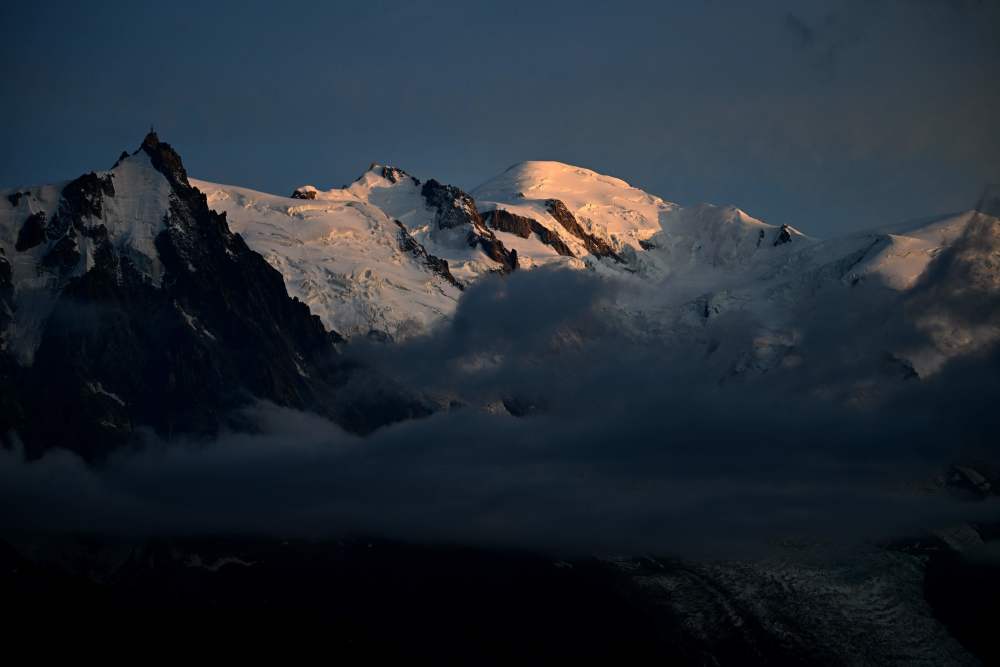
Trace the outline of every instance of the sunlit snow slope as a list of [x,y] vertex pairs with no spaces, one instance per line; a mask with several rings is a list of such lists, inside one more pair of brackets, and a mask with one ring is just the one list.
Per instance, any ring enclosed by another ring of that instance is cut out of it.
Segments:
[[283,274],[289,293],[305,302],[326,326],[346,336],[362,335],[374,330],[398,337],[422,330],[453,311],[461,291],[457,285],[428,266],[425,256],[406,247],[405,232],[381,209],[345,190],[334,190],[315,200],[283,197],[193,179],[192,183],[207,195],[210,207],[226,213],[231,227]]
[[[305,185],[287,197],[203,181],[191,182],[207,196],[209,206],[227,215],[229,225],[282,274],[289,293],[307,304],[327,328],[349,338],[373,334],[399,340],[427,331],[453,314],[464,290],[485,277],[551,265],[595,272],[620,284],[613,313],[619,329],[657,339],[705,340],[706,352],[716,344],[703,332],[720,315],[743,316],[756,333],[754,345],[733,362],[733,373],[764,372],[778,364],[793,363],[804,326],[816,326],[817,308],[841,298],[845,316],[873,300],[887,307],[871,311],[890,320],[902,299],[922,299],[905,314],[932,345],[885,350],[921,376],[934,372],[948,358],[974,350],[1000,336],[992,319],[972,324],[937,306],[965,297],[970,289],[986,294],[998,293],[996,193],[989,190],[976,210],[885,227],[825,240],[814,239],[787,225],[770,225],[735,207],[706,204],[685,207],[651,195],[619,179],[556,161],[520,162],[468,193],[453,186],[416,178],[398,168],[374,164],[347,187],[324,190]],[[4,345],[21,363],[30,364],[55,296],[66,282],[88,270],[103,234],[153,285],[159,285],[163,272],[154,242],[172,205],[169,184],[142,152],[124,157],[111,169],[64,184],[7,190],[0,211],[0,243],[7,251],[0,260],[11,272],[10,312],[3,313]],[[71,218],[59,208],[71,205],[82,233],[56,239]],[[942,255],[950,258],[952,269],[928,271]],[[868,320],[857,325],[873,329],[887,324]]]
[[[486,275],[555,264],[623,279],[630,287],[618,302],[623,319],[643,335],[689,335],[714,317],[737,310],[752,315],[763,332],[764,348],[794,345],[801,309],[818,291],[831,288],[847,290],[863,281],[876,281],[891,292],[904,292],[916,285],[931,260],[965,234],[971,220],[991,217],[972,211],[823,240],[808,237],[789,225],[770,225],[733,206],[703,204],[685,208],[631,186],[623,180],[557,161],[528,161],[513,166],[467,194],[457,188],[416,178],[397,168],[374,165],[347,187],[325,190],[303,185],[289,198],[197,181],[212,206],[227,213],[231,224],[284,275],[290,292],[306,302],[332,328],[350,337],[378,330],[399,339],[426,330],[454,311],[461,289]],[[952,334],[946,348],[967,349],[969,340],[993,339],[994,331]],[[924,370],[934,369],[941,359],[926,359],[916,363]]]

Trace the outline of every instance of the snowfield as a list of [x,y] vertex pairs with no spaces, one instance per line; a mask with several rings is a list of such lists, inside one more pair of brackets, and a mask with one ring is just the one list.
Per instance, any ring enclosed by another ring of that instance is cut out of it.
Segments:
[[[307,304],[326,326],[348,338],[375,334],[401,340],[427,332],[453,315],[464,289],[488,275],[549,265],[589,271],[624,285],[613,316],[638,337],[692,339],[712,318],[740,312],[753,319],[761,340],[740,368],[766,371],[772,364],[788,362],[781,350],[794,348],[810,306],[819,293],[849,295],[858,284],[878,284],[888,295],[906,293],[920,284],[932,260],[967,236],[971,226],[998,222],[996,217],[973,210],[820,241],[789,225],[772,226],[733,206],[705,204],[684,207],[630,186],[623,180],[559,162],[531,161],[515,165],[466,194],[457,188],[419,179],[397,168],[374,164],[347,187],[324,190],[304,185],[288,197],[192,179],[214,209],[226,214],[230,226],[283,275],[289,293]],[[62,184],[5,191],[0,208],[0,238],[12,268],[16,313],[2,343],[28,365],[55,293],[73,275],[41,267],[43,246],[14,251],[26,217],[33,214],[48,219],[58,214]],[[110,238],[155,285],[163,276],[154,240],[170,210],[169,184],[140,151],[95,176],[115,192],[85,225],[104,226]],[[932,349],[890,349],[921,375],[932,373],[950,357],[977,349],[1000,336],[994,326],[967,327],[936,315],[921,323],[935,341]],[[989,242],[981,251],[963,250],[982,289],[995,290],[997,276]],[[79,273],[91,264],[92,240],[83,235],[73,241],[84,259],[71,270]]]
[[384,211],[347,191],[334,191],[314,200],[286,198],[245,189],[192,180],[192,184],[207,195],[210,207],[226,213],[231,227],[283,274],[290,294],[305,302],[327,327],[347,336],[364,335],[373,330],[399,337],[426,330],[441,318],[453,312],[461,291],[422,264],[418,258],[402,249],[399,241],[400,229]]
[[[808,306],[820,292],[847,295],[860,283],[884,287],[888,295],[905,293],[917,285],[932,260],[964,235],[973,221],[997,221],[994,217],[973,210],[822,240],[808,236],[794,227],[770,225],[733,206],[706,204],[684,207],[634,188],[622,180],[560,162],[530,161],[513,166],[471,191],[471,197],[452,204],[467,219],[481,220],[508,250],[516,251],[519,271],[549,265],[589,271],[625,284],[615,315],[638,337],[696,336],[711,318],[739,311],[753,318],[760,331],[759,342],[741,368],[763,371],[785,358],[774,350],[794,348]],[[294,199],[200,181],[192,182],[207,194],[211,206],[227,213],[230,225],[283,274],[290,293],[306,302],[327,326],[350,338],[376,331],[400,340],[426,331],[453,314],[462,291],[431,270],[414,254],[400,249],[397,220],[426,253],[446,261],[455,281],[466,286],[502,267],[467,239],[474,223],[445,228],[436,221],[440,216],[422,193],[422,181],[397,168],[374,165],[346,188],[325,190],[303,185]],[[930,322],[939,343],[933,350],[892,350],[922,375],[933,373],[951,355],[966,353],[1000,336],[994,328],[971,331]],[[514,231],[496,222],[501,215],[516,222]]]

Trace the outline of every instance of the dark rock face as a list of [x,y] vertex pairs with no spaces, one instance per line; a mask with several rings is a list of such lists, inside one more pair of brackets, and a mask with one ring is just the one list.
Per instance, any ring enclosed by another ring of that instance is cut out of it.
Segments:
[[500,264],[502,273],[510,273],[518,267],[516,251],[509,251],[486,225],[471,196],[454,186],[441,184],[432,178],[423,185],[421,192],[428,206],[436,211],[435,224],[438,229],[445,230],[469,226],[467,241],[470,247],[479,246],[487,257]]
[[9,194],[7,198],[12,207],[18,207],[22,198],[26,198],[30,197],[30,193],[26,192],[17,192]]
[[561,200],[549,198],[546,202],[546,209],[567,231],[581,240],[587,248],[589,253],[597,257],[609,257],[620,263],[624,261],[620,255],[604,240],[587,233]]
[[487,256],[501,265],[500,272],[505,274],[510,273],[517,269],[519,265],[516,250],[508,250],[498,238],[491,232],[487,234],[470,232],[468,239],[470,246],[479,246]]
[[15,245],[15,249],[19,252],[25,251],[38,245],[44,241],[46,236],[45,221],[45,214],[41,212],[36,212],[29,216],[23,224],[19,232]]
[[301,188],[297,188],[291,195],[291,198],[295,199],[312,200],[316,199],[317,193],[315,190]]
[[412,180],[415,186],[420,186],[420,181],[401,169],[390,166],[383,166],[381,169],[381,176],[394,184],[402,181],[408,179]]
[[792,237],[790,227],[787,225],[782,225],[775,240],[773,244],[775,247],[792,241]]
[[171,185],[170,207],[154,245],[164,269],[161,286],[154,285],[108,237],[103,224],[85,229],[82,217],[101,217],[103,197],[115,197],[112,179],[89,174],[66,186],[57,216],[67,227],[66,232],[51,243],[43,262],[62,272],[78,265],[77,235],[85,233],[95,240],[94,264],[85,274],[67,278],[48,321],[30,367],[12,367],[7,359],[1,399],[16,385],[16,405],[0,406],[0,430],[19,432],[31,457],[54,447],[70,448],[89,460],[98,460],[114,448],[134,441],[137,426],[149,426],[164,438],[184,434],[210,436],[229,420],[231,412],[257,398],[326,415],[353,431],[365,433],[387,422],[426,414],[430,411],[418,400],[407,398],[373,380],[370,395],[345,397],[340,388],[360,371],[341,362],[332,343],[339,337],[327,331],[306,305],[288,296],[281,275],[228,228],[225,216],[209,210],[205,196],[189,184],[178,153],[151,133],[140,148]]
[[76,238],[76,233],[74,229],[70,228],[65,235],[58,239],[50,248],[42,259],[42,265],[61,274],[68,274],[77,264],[81,256]]
[[428,254],[426,250],[420,243],[416,241],[403,224],[398,219],[395,223],[399,229],[399,245],[400,249],[413,255],[422,261],[425,266],[432,272],[440,276],[460,290],[464,290],[464,285],[454,277],[450,270],[447,260]]
[[83,217],[102,218],[104,197],[114,197],[115,193],[113,181],[110,175],[101,177],[92,172],[76,179],[65,186],[62,192],[62,199],[56,215],[48,228],[48,235],[50,239],[59,238],[72,225],[82,227],[82,221]]
[[491,228],[514,234],[525,239],[529,238],[534,229],[537,224],[533,219],[513,214],[503,209],[496,209],[491,211],[487,211],[482,214],[484,220]]
[[465,225],[482,226],[483,221],[471,196],[454,186],[441,184],[432,178],[423,185],[421,193],[429,206],[437,211],[435,222],[438,229],[449,229]]
[[13,275],[12,268],[9,261],[6,256],[6,251],[0,247],[0,331],[2,333],[13,318],[13,314],[14,304],[13,300],[14,294]]
[[486,224],[494,229],[515,234],[520,237],[527,239],[533,233],[537,235],[541,242],[553,248],[561,256],[574,256],[571,250],[560,237],[534,219],[513,214],[503,209],[496,209],[483,214],[483,218]]

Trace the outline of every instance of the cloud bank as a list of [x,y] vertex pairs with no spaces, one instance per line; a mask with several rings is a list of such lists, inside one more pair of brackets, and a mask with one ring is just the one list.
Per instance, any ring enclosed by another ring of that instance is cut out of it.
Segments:
[[[990,283],[976,270],[997,244],[994,227],[972,225],[966,238],[936,259],[926,281],[907,294],[893,296],[877,283],[821,293],[801,317],[796,344],[780,348],[781,362],[763,372],[733,372],[759,334],[756,321],[740,312],[713,319],[699,336],[657,342],[635,339],[608,311],[625,286],[582,272],[537,270],[479,283],[467,292],[453,321],[431,335],[400,345],[354,344],[348,353],[449,406],[433,416],[381,429],[367,438],[353,437],[322,418],[262,403],[246,411],[257,432],[225,434],[214,442],[161,442],[151,435],[142,449],[121,452],[95,468],[60,450],[27,464],[18,451],[0,450],[0,523],[5,533],[59,531],[135,535],[256,534],[326,538],[351,535],[581,551],[653,551],[705,555],[742,555],[783,537],[814,540],[875,539],[928,529],[995,510],[994,505],[959,503],[934,486],[946,466],[958,460],[996,460],[1000,353],[988,344],[943,365],[923,381],[885,354],[892,347],[937,345],[932,322],[996,327],[999,309]],[[522,417],[498,414],[501,402]]]

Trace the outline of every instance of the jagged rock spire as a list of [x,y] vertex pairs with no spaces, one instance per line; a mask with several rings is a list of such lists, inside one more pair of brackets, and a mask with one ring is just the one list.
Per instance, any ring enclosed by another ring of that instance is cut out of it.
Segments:
[[142,148],[156,148],[160,143],[158,136],[155,131],[151,124],[149,131],[145,137],[142,143]]

